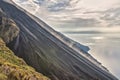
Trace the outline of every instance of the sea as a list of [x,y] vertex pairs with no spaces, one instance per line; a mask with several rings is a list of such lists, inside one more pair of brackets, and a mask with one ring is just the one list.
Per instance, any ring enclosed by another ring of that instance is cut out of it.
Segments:
[[76,27],[78,28],[72,27],[54,27],[54,29],[62,33],[68,37],[80,43],[89,47],[90,48],[89,53],[90,54],[100,62],[102,63],[102,65],[106,67],[110,72],[116,76],[117,76],[118,79],[120,79],[120,27],[100,27],[102,28],[98,27]]

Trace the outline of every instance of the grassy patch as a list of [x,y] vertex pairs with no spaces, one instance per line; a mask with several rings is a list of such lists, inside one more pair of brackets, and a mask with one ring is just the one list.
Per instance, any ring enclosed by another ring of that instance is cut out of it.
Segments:
[[3,42],[1,38],[0,39],[0,80],[50,80],[50,79],[37,72],[31,67],[26,64],[23,60],[23,59],[16,57],[11,50],[10,50],[6,47],[4,42]]

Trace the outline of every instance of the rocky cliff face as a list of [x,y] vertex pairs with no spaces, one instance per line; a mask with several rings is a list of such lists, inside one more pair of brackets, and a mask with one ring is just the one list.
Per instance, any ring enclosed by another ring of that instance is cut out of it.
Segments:
[[[44,74],[49,77],[53,80],[117,80],[116,78],[105,69],[97,62],[96,63],[96,64],[92,62],[88,59],[90,55],[85,56],[84,53],[87,54],[89,54],[87,52],[82,49],[78,48],[78,46],[76,46],[76,43],[71,45],[71,42],[75,42],[70,40],[64,36],[60,34],[54,30],[42,21],[19,7],[15,4],[11,2],[12,3],[8,3],[1,0],[0,3],[0,7],[9,18],[11,18],[13,23],[15,22],[17,26],[17,28],[13,29],[9,28],[10,29],[10,33],[14,36],[6,36],[11,38],[9,39],[4,38],[5,37],[1,35],[8,46],[16,55],[24,59],[27,63],[28,64],[35,68],[38,71]],[[4,32],[5,26],[4,26],[2,31]],[[15,31],[14,30],[16,31],[12,34],[11,31]],[[9,32],[8,28],[7,30]],[[94,59],[91,57],[90,57],[90,58]]]
[[19,33],[19,29],[16,25],[16,24],[13,20],[8,17],[7,18],[7,14],[6,16],[5,14],[0,8],[0,38],[1,36],[3,40],[7,43],[8,43],[14,39],[18,34]]

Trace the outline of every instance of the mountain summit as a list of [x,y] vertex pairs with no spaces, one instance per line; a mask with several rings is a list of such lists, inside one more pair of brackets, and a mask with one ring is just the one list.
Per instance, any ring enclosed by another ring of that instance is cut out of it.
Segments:
[[[26,61],[26,63],[33,67],[39,72],[47,76],[53,80],[118,80],[106,69],[86,51],[84,50],[89,50],[89,48],[84,46],[83,50],[81,47],[82,45],[66,37],[60,33],[54,30],[49,26],[41,20],[34,16],[29,13],[11,1],[9,0],[7,2],[3,0],[1,0],[0,3],[0,7],[3,11],[7,17],[8,17],[13,21],[15,22],[17,26],[15,26],[17,31],[15,31],[16,35],[12,37],[14,39],[8,39],[10,40],[6,41],[7,46],[18,56],[22,58]],[[9,32],[13,31],[12,29],[10,30],[7,31]],[[9,26],[13,26],[14,28],[14,24]],[[12,35],[14,34],[9,34]]]

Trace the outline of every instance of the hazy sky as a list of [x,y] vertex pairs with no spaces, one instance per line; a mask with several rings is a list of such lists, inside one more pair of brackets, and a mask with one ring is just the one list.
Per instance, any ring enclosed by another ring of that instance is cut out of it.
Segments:
[[94,27],[92,26],[101,27],[107,27],[120,26],[120,4],[119,6],[120,2],[119,0],[13,0],[18,3],[20,4],[18,5],[22,5],[23,8],[27,8],[31,13],[35,14],[42,19],[46,21],[49,25],[54,26],[68,26],[85,27]]
[[81,0],[81,2],[79,4],[85,8],[97,11],[111,9],[109,8],[114,8],[112,7],[118,5],[118,4],[120,1],[118,0]]

